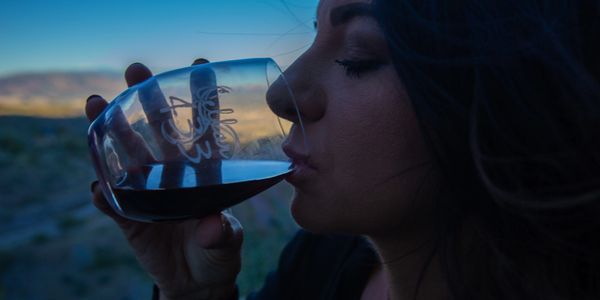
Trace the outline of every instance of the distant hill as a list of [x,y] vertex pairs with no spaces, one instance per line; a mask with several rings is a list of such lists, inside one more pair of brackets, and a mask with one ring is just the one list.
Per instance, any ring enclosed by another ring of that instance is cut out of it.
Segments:
[[82,115],[85,101],[90,94],[99,94],[110,100],[127,87],[121,74],[110,72],[48,72],[46,73],[26,73],[0,77],[0,115],[22,115],[56,117],[61,117]]

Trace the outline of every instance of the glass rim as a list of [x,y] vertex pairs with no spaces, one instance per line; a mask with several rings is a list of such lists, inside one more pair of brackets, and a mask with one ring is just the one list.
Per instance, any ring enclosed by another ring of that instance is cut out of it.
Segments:
[[[199,69],[206,68],[212,66],[245,64],[262,63],[266,66],[270,65],[275,67],[279,73],[283,75],[283,72],[281,68],[272,58],[268,57],[264,57],[260,58],[249,58],[219,61],[211,62],[184,67],[170,70],[166,71],[156,74],[145,80],[132,86],[127,88],[123,93],[127,91],[145,83],[150,79],[159,79],[169,77],[179,73],[185,73],[193,71]],[[115,99],[119,97],[117,96]]]

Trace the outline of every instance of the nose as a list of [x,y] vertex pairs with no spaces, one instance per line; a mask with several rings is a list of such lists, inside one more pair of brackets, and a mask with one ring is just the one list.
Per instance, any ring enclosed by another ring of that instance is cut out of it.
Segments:
[[317,81],[316,70],[311,69],[305,53],[286,69],[282,76],[278,76],[272,83],[267,92],[267,101],[271,110],[278,116],[296,124],[300,123],[300,119],[306,124],[320,120],[325,113],[324,94]]
[[279,117],[294,123],[299,123],[301,116],[296,104],[295,103],[295,98],[291,89],[284,76],[280,75],[276,80],[272,82],[268,89],[266,98],[269,107]]

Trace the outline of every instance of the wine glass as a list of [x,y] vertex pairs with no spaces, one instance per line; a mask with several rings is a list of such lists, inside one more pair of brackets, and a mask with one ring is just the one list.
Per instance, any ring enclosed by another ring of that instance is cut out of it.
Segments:
[[[282,150],[281,146],[292,124],[274,114],[266,97],[269,88],[287,92],[290,100],[294,101],[281,70],[271,58],[260,58],[210,63],[193,66],[156,75],[141,83],[131,87],[116,97],[90,126],[88,134],[93,163],[104,195],[114,210],[124,218],[148,222],[169,221],[203,217],[226,209],[267,189],[280,181],[292,171],[291,163]],[[297,107],[294,102],[295,113],[300,121]]]

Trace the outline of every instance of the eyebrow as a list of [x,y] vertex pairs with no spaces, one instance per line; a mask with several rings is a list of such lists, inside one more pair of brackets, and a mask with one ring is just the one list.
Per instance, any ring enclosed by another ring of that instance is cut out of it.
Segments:
[[339,6],[331,10],[330,17],[330,22],[332,27],[338,26],[348,22],[352,19],[356,17],[363,16],[368,16],[372,17],[373,15],[372,7],[369,3],[359,2],[351,3],[345,5]]

